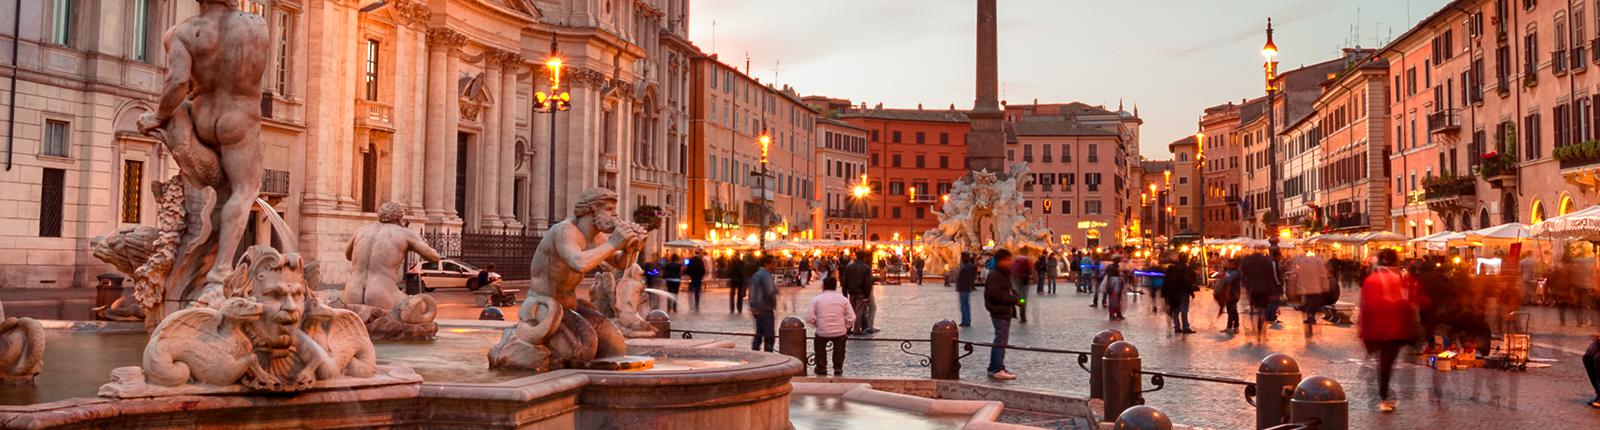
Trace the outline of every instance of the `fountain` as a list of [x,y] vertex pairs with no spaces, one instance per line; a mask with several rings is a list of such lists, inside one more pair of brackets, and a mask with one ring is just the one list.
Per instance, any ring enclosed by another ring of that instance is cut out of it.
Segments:
[[1027,221],[1028,210],[1024,205],[1022,189],[1032,181],[1026,161],[1010,165],[1003,180],[999,174],[982,169],[973,171],[956,182],[941,209],[933,212],[939,221],[938,225],[922,234],[922,244],[929,256],[928,266],[933,267],[954,267],[963,252],[976,252],[983,249],[982,228],[985,221],[989,221],[995,246],[1030,255],[1037,255],[1049,249],[1053,232],[1042,224],[1041,220]]

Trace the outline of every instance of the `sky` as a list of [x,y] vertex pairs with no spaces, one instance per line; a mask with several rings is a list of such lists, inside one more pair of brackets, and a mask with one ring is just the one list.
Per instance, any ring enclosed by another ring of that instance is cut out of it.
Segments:
[[[1166,144],[1197,131],[1197,120],[1205,107],[1264,95],[1261,49],[1267,16],[1273,17],[1281,71],[1337,57],[1340,47],[1379,47],[1441,7],[1445,0],[1000,0],[999,5],[999,69],[1002,99],[1014,104],[1080,101],[1113,109],[1120,103],[1131,112],[1136,104],[1142,117],[1141,152],[1150,159],[1170,159]],[[691,0],[690,37],[705,52],[718,54],[723,62],[743,67],[748,56],[752,75],[764,81],[792,85],[803,95],[822,95],[899,108],[971,108],[973,102],[975,0]]]

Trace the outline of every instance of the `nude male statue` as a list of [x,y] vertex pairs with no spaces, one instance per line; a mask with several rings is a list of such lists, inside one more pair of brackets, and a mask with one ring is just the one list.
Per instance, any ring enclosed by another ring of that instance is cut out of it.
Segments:
[[220,284],[230,271],[239,243],[243,238],[251,205],[258,198],[264,172],[261,162],[260,122],[261,80],[270,57],[268,25],[260,16],[237,11],[233,0],[199,0],[199,13],[169,29],[163,37],[167,58],[167,69],[158,108],[140,118],[137,124],[141,132],[148,133],[166,124],[177,114],[187,115],[193,122],[192,137],[219,155],[221,172],[231,193],[220,207],[217,254],[212,268],[206,275],[207,284]]
[[[646,238],[644,232],[635,230],[613,234],[621,222],[616,213],[617,193],[608,190],[595,188],[584,192],[574,209],[572,216],[550,228],[537,250],[531,264],[531,278],[530,293],[552,297],[567,310],[577,309],[576,289],[587,274],[609,260],[613,267],[624,267],[632,262],[621,261],[622,253],[618,251],[636,246]],[[519,312],[523,320],[532,319],[533,306],[526,301]]]
[[363,227],[352,236],[346,247],[345,254],[352,264],[350,276],[343,293],[343,299],[346,304],[364,304],[389,311],[407,298],[398,288],[400,271],[408,253],[414,251],[427,261],[438,262],[441,258],[437,251],[430,247],[418,233],[399,225],[404,216],[404,208],[396,202],[387,202],[380,206],[378,213],[378,223]]

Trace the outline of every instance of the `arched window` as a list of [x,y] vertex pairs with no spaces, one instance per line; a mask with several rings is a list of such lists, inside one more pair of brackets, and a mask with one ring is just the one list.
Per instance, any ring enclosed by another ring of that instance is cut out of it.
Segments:
[[1490,218],[1487,208],[1481,208],[1479,215],[1479,228],[1489,228]]
[[1543,205],[1541,200],[1536,198],[1533,202],[1530,209],[1530,224],[1536,224],[1541,222],[1545,219]]

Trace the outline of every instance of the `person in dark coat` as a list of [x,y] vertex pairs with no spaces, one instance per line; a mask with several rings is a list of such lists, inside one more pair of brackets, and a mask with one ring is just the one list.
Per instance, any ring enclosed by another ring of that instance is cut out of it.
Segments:
[[1168,306],[1168,313],[1175,333],[1185,334],[1194,333],[1189,323],[1188,310],[1192,295],[1197,291],[1195,269],[1189,263],[1189,258],[1187,254],[1180,254],[1176,260],[1168,266],[1163,275],[1165,281],[1160,294]]
[[677,312],[677,299],[680,289],[680,285],[683,269],[683,262],[677,254],[671,254],[660,263],[660,267],[661,275],[664,280],[666,291],[672,296],[673,300],[667,300],[666,307],[666,312]]
[[697,313],[700,308],[700,300],[703,289],[703,281],[707,271],[705,257],[703,251],[696,251],[696,254],[688,259],[684,272],[690,278],[689,290],[692,300],[692,310]]
[[849,299],[857,316],[855,329],[852,334],[861,334],[877,331],[872,325],[869,307],[871,306],[873,279],[870,255],[867,251],[857,251],[856,259],[846,266],[842,275],[845,294]]
[[775,322],[775,314],[778,291],[772,273],[776,268],[776,258],[769,254],[761,257],[758,269],[751,275],[747,284],[752,288],[749,300],[749,307],[755,323],[756,336],[752,339],[752,350],[773,352],[776,339]]
[[1240,274],[1242,283],[1250,297],[1251,307],[1257,311],[1256,327],[1259,334],[1267,322],[1272,322],[1275,327],[1281,327],[1277,321],[1277,308],[1279,299],[1283,293],[1283,287],[1278,262],[1268,254],[1258,252],[1244,257],[1240,261]]
[[971,319],[971,309],[969,297],[975,286],[978,270],[972,255],[964,252],[961,256],[961,262],[956,277],[956,286],[959,296],[961,318],[960,327],[970,327]]
[[991,317],[995,333],[993,343],[996,347],[991,347],[990,362],[987,370],[990,377],[999,380],[1015,380],[1016,375],[1008,371],[1004,365],[1005,347],[1008,343],[1010,324],[1016,313],[1019,298],[1014,292],[1010,275],[1012,267],[1011,254],[1008,250],[1000,249],[994,255],[995,268],[989,271],[984,294],[985,306]]

